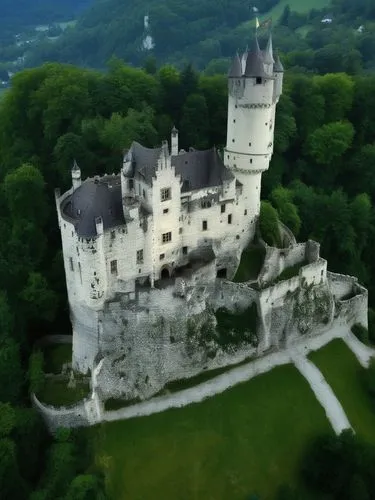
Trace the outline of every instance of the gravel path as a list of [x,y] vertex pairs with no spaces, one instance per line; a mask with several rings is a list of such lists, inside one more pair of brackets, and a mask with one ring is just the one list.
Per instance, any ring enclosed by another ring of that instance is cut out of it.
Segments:
[[305,357],[297,354],[291,356],[296,367],[305,378],[309,384],[317,399],[324,409],[327,417],[332,427],[336,434],[340,434],[345,429],[351,428],[349,421],[341,405],[330,386],[325,379],[317,367],[309,360]]

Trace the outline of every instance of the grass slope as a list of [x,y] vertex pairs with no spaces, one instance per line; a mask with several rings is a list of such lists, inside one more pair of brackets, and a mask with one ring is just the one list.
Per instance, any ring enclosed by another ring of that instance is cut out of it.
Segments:
[[246,383],[241,384],[211,399],[180,409],[175,409],[147,417],[105,424],[85,430],[94,444],[97,464],[105,470],[108,492],[113,500],[176,500],[227,500],[242,500],[256,491],[263,500],[271,499],[280,484],[294,482],[299,461],[307,442],[319,433],[331,430],[325,415],[305,381],[292,365],[277,368]]
[[290,9],[295,12],[304,13],[308,12],[313,9],[318,10],[327,7],[331,4],[331,0],[281,0],[278,4],[266,14],[260,16],[262,20],[272,17],[273,21],[277,21],[281,16],[286,6],[289,5]]
[[313,353],[311,353],[309,357],[321,371],[332,388],[342,405],[355,432],[370,442],[375,444],[375,409],[371,404],[370,400],[363,386],[361,376],[364,370],[360,365],[354,355],[342,340],[334,340],[325,347]]

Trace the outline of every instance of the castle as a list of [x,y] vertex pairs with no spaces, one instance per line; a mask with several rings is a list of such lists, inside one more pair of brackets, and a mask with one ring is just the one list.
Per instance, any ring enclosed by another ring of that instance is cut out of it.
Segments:
[[[274,56],[271,35],[265,49],[261,51],[256,35],[250,50],[233,58],[228,77],[228,106],[227,141],[223,156],[214,148],[204,151],[179,149],[177,129],[173,127],[170,148],[166,140],[160,148],[148,149],[135,141],[124,155],[120,173],[82,180],[79,166],[75,162],[72,171],[72,188],[63,194],[56,190],[55,197],[62,242],[67,287],[73,330],[73,367],[82,373],[92,372],[94,389],[105,399],[111,396],[140,399],[153,395],[169,381],[194,375],[205,369],[232,363],[254,354],[258,355],[273,347],[280,347],[297,336],[327,326],[340,311],[352,315],[351,322],[365,322],[363,312],[367,304],[367,295],[354,278],[327,276],[327,262],[319,256],[319,245],[313,241],[298,245],[286,227],[282,228],[287,243],[284,249],[267,248],[265,262],[255,286],[232,282],[244,249],[253,241],[260,209],[261,175],[268,169],[273,150],[276,106],[282,93],[284,71],[279,58]],[[226,349],[215,333],[217,322],[216,312],[220,307],[236,313],[247,309],[255,303],[258,316],[256,329]],[[300,275],[278,286],[271,286],[283,268],[301,262]],[[347,293],[357,300],[358,307],[336,305]]]

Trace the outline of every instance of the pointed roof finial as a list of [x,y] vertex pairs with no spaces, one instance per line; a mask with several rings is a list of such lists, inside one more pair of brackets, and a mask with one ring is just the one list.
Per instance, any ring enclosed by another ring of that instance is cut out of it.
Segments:
[[79,171],[80,169],[76,161],[76,159],[74,159],[72,169],[72,171]]
[[265,77],[267,76],[264,69],[264,61],[262,53],[260,49],[256,33],[255,34],[250,50],[248,53],[246,61],[245,76],[248,77]]
[[270,33],[267,44],[264,57],[264,62],[267,64],[273,64],[275,61],[273,55],[273,47],[272,38],[272,34],[270,31]]
[[175,126],[174,124],[173,127],[171,131],[173,134],[174,134],[178,133],[178,130]]

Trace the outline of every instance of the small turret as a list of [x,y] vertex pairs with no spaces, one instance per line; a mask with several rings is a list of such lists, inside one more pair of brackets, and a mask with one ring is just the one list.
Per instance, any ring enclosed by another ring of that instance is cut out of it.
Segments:
[[71,172],[72,178],[73,191],[74,190],[76,190],[81,184],[81,171],[75,159],[73,165]]
[[281,62],[279,55],[277,55],[274,67],[274,72],[277,73],[282,73],[284,72],[284,68]]
[[278,55],[277,54],[275,63],[273,67],[274,74],[276,78],[275,77],[274,96],[277,101],[278,101],[282,93],[283,83],[284,69],[280,59]]
[[171,132],[171,155],[173,156],[177,156],[178,154],[178,131],[176,127],[174,125]]
[[242,68],[242,66],[240,58],[238,52],[237,53],[233,59],[232,62],[228,76],[230,78],[241,78],[243,73]]

